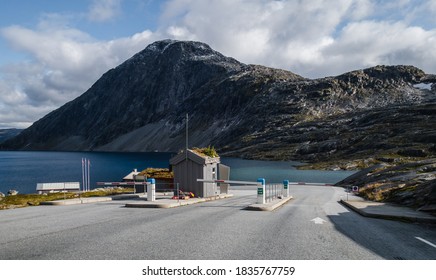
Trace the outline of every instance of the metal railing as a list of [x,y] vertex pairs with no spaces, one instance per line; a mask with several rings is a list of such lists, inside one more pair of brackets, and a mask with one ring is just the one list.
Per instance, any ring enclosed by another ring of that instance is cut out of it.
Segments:
[[284,196],[284,185],[279,183],[275,183],[277,184],[266,184],[265,187],[265,198],[266,202],[270,202],[276,199],[283,198]]
[[236,184],[243,185],[257,185],[257,196],[258,204],[264,204],[273,201],[274,199],[278,199],[289,196],[289,180],[284,180],[282,184],[279,183],[275,184],[271,184],[265,185],[265,178],[258,178],[257,182],[251,181],[244,181],[222,180],[198,179],[197,178],[197,182],[218,183]]

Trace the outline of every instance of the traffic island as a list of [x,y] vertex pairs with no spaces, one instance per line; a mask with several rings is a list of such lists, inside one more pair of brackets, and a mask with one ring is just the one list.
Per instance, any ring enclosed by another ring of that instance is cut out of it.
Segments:
[[256,203],[258,204],[252,204],[248,206],[245,208],[246,210],[263,211],[273,211],[278,208],[280,207],[292,199],[293,199],[293,196],[289,196],[281,199],[276,199],[270,202],[262,204]]

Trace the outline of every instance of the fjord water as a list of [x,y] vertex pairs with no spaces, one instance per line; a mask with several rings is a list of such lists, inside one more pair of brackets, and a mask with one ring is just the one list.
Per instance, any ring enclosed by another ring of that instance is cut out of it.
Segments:
[[[148,167],[168,168],[170,158],[175,155],[171,153],[128,153],[106,152],[78,152],[8,151],[1,151],[0,156],[0,192],[6,193],[11,189],[17,190],[21,193],[36,193],[36,183],[67,182],[82,182],[82,158],[87,158],[91,161],[90,172],[91,188],[96,188],[96,182],[118,182],[134,169],[142,170]],[[286,162],[247,160],[232,158],[221,158],[221,162],[231,167],[230,176],[232,180],[245,180],[254,181],[259,177],[266,178],[267,183],[280,182],[286,179],[296,182],[334,183],[352,174],[353,172],[341,171],[297,170],[295,167],[299,162]]]

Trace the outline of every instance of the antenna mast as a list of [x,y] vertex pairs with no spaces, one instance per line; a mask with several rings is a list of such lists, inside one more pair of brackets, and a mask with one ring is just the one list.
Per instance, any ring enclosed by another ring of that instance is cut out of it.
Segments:
[[186,156],[187,159],[188,151],[188,123],[189,119],[188,117],[188,113],[186,113],[186,146],[185,150]]

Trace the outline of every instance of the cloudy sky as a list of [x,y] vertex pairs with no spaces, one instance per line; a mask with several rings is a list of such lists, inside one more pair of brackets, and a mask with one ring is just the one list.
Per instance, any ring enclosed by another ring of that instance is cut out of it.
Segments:
[[25,128],[48,113],[83,93],[105,72],[121,63],[154,41],[169,38],[181,40],[195,40],[205,42],[215,49],[244,63],[259,64],[289,70],[309,78],[325,77],[381,64],[393,65],[400,64],[414,65],[429,73],[436,73],[436,0],[282,0],[278,1],[256,0],[79,0],[69,1],[47,0],[0,0],[0,128]]

